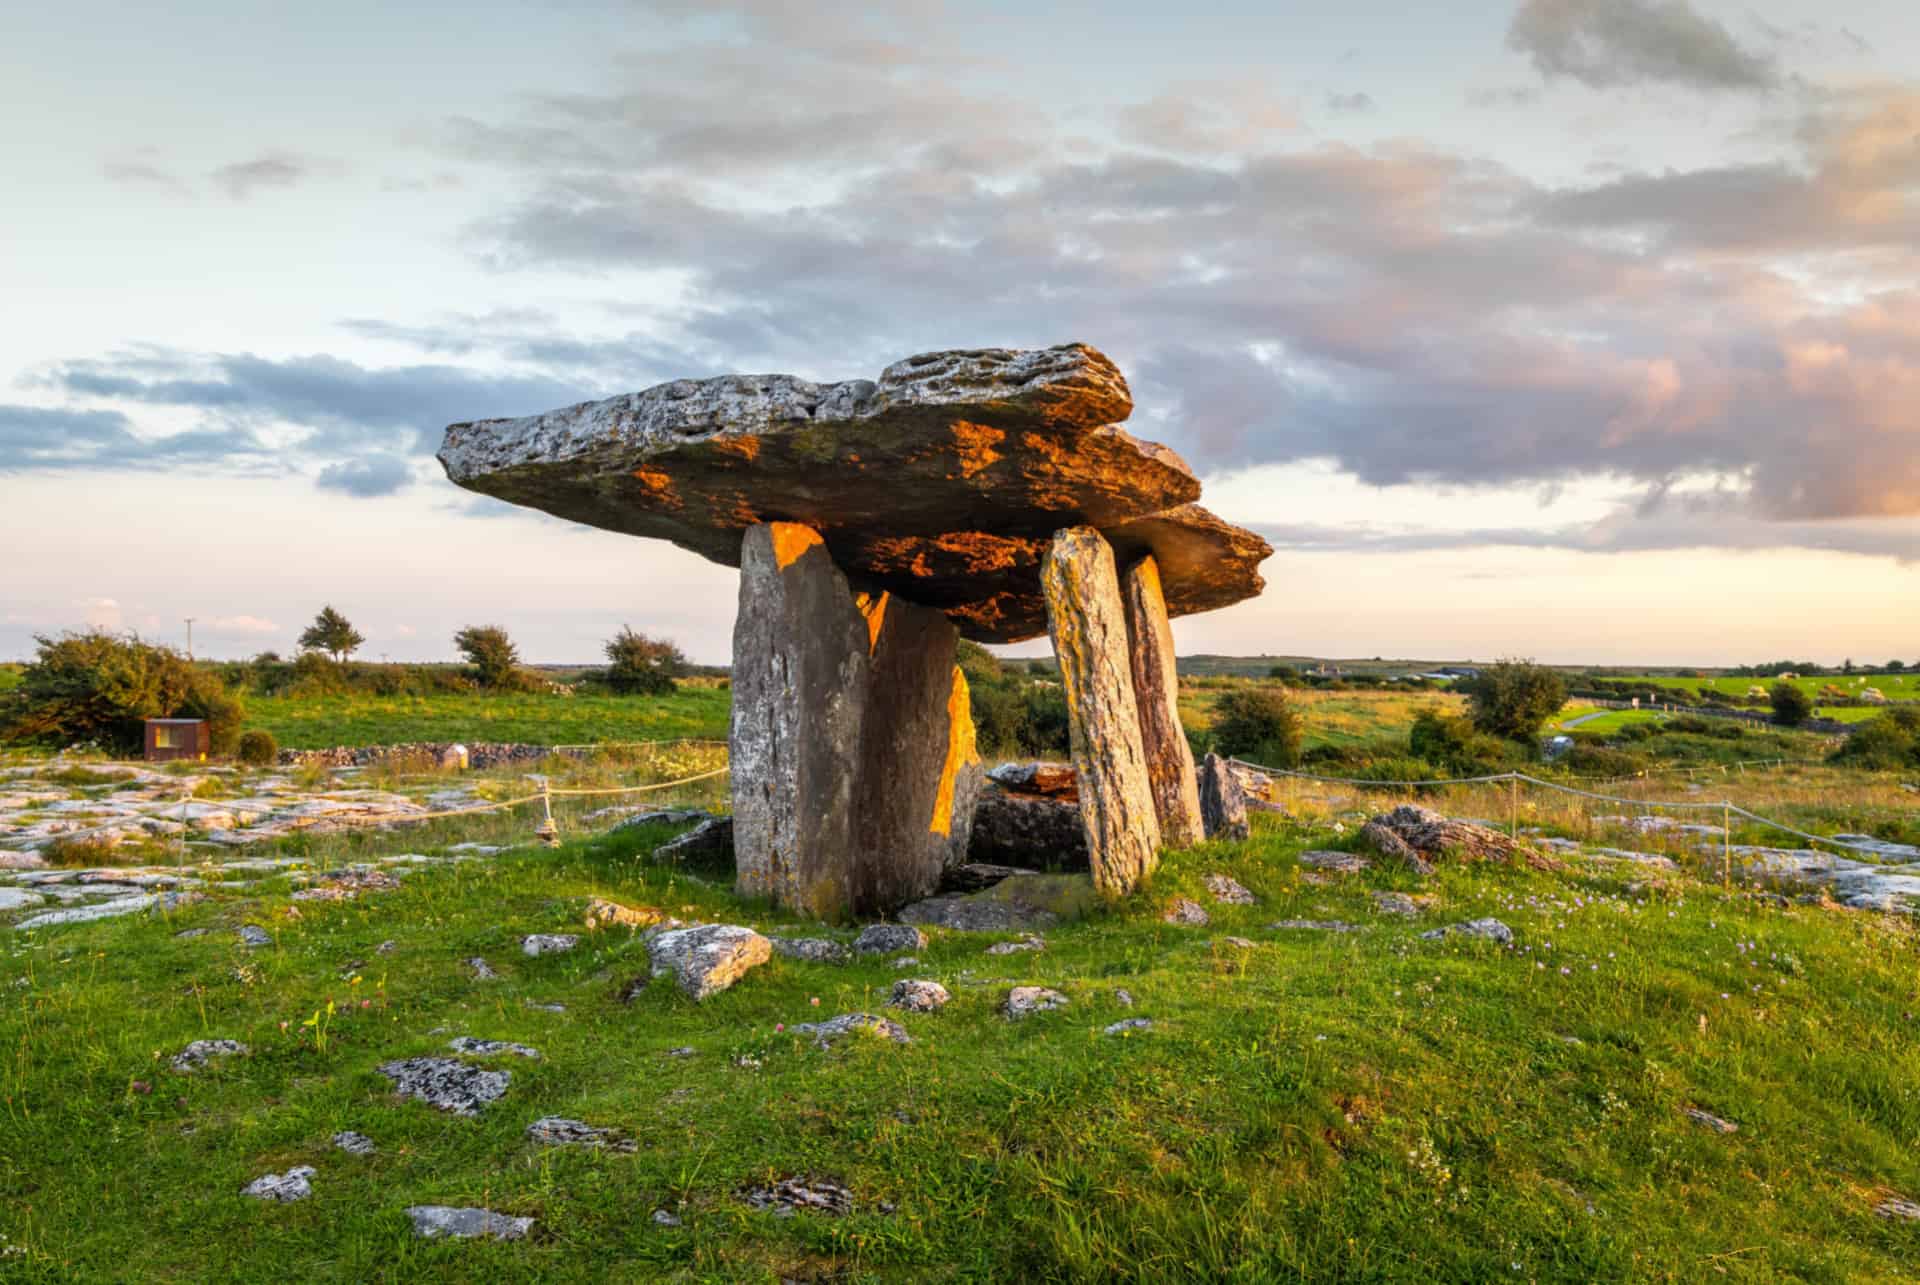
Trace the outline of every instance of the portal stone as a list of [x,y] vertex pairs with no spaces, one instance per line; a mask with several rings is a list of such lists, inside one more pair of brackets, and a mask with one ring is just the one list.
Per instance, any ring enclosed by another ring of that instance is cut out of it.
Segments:
[[1244,792],[1228,761],[1213,753],[1208,753],[1198,767],[1198,792],[1205,837],[1209,839],[1246,840],[1250,834]]
[[1047,553],[1042,577],[1052,637],[1070,716],[1071,746],[1094,884],[1105,898],[1127,895],[1156,865],[1160,833],[1142,741],[1139,711],[1135,698],[1126,621],[1112,550],[1099,532],[1088,526],[1057,531]]
[[729,739],[737,890],[744,895],[769,897],[783,908],[833,920],[847,914],[852,892],[853,817],[862,752],[861,737],[870,673],[868,624],[817,533],[795,523],[768,523],[749,528],[742,542],[740,596],[733,643],[732,715]]
[[1193,757],[1177,709],[1178,690],[1174,646],[1156,559],[1150,555],[1131,565],[1124,577],[1127,630],[1131,646],[1133,685],[1140,718],[1141,735],[1162,841],[1171,848],[1187,848],[1203,838]]

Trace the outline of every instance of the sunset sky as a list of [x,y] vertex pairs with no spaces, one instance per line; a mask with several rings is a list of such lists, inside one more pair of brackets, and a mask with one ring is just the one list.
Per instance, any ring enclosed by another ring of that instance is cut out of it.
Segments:
[[444,659],[461,624],[503,623],[531,661],[588,661],[621,623],[677,639],[699,661],[726,660],[737,574],[667,546],[574,526],[454,489],[432,457],[447,422],[539,411],[683,377],[742,371],[869,379],[896,357],[937,348],[1091,342],[1128,372],[1138,405],[1129,429],[1178,449],[1205,479],[1207,505],[1272,541],[1265,597],[1175,625],[1181,651],[1722,664],[1778,658],[1920,659],[1920,10],[1909,0],[1461,0],[1153,5],[667,3],[191,0],[163,6],[72,0],[9,22],[0,61],[0,659],[26,656],[36,633],[98,624],[180,643],[188,615],[202,656],[284,650],[324,601],[362,627],[367,658]]

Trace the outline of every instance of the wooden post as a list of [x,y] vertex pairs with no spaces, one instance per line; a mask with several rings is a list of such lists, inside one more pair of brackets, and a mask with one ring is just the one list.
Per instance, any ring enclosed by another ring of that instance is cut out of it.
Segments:
[[1517,824],[1518,790],[1519,779],[1517,774],[1509,774],[1510,796],[1510,839],[1517,841]]

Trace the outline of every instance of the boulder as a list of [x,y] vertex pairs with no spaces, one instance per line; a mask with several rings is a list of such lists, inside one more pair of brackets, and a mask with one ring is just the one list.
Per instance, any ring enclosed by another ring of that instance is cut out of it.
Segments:
[[718,865],[734,861],[735,854],[733,817],[708,817],[674,839],[653,849],[652,858],[657,861],[688,862],[705,865]]
[[1098,899],[1090,879],[1084,875],[1034,875],[1000,882],[977,893],[941,895],[903,907],[898,913],[904,922],[973,932],[1002,932],[1051,927],[1061,922],[1084,918]]
[[573,950],[578,944],[579,940],[578,936],[573,934],[530,934],[522,939],[521,945],[523,953],[531,958],[547,954],[562,953]]
[[941,983],[920,979],[902,979],[894,983],[888,1002],[889,1006],[912,1012],[933,1012],[945,1006],[950,1000],[949,992]]
[[1162,916],[1163,921],[1169,924],[1184,926],[1207,926],[1210,922],[1210,917],[1207,911],[1197,903],[1187,898],[1180,898],[1175,900]]
[[1010,878],[1038,875],[1038,870],[988,863],[967,863],[947,869],[942,876],[941,891],[947,893],[968,893],[984,890]]
[[1160,831],[1142,744],[1139,714],[1133,688],[1126,620],[1111,548],[1091,526],[1059,530],[1048,549],[1043,572],[1050,631],[1069,710],[1073,759],[1080,796],[1079,805],[1095,887],[1107,898],[1124,897],[1156,867]]
[[1537,852],[1502,833],[1477,823],[1451,819],[1417,805],[1405,804],[1370,819],[1362,829],[1361,836],[1383,855],[1402,860],[1418,869],[1431,869],[1431,863],[1438,860],[1521,862],[1535,869],[1555,871],[1565,869],[1561,862]]
[[1163,844],[1172,848],[1189,848],[1204,838],[1192,754],[1177,708],[1178,689],[1174,645],[1156,559],[1151,554],[1133,563],[1122,578],[1134,691],[1147,770]]
[[1049,1011],[1067,1006],[1070,1001],[1065,995],[1053,989],[1036,986],[1016,986],[1011,989],[1001,1006],[1002,1014],[1010,1020],[1018,1020],[1039,1012]]
[[1203,882],[1216,903],[1225,904],[1248,905],[1256,904],[1257,900],[1253,893],[1230,876],[1218,872],[1205,875]]
[[856,954],[867,955],[891,954],[896,952],[923,949],[927,944],[927,937],[916,926],[894,923],[875,923],[865,927],[853,942],[852,949]]
[[748,971],[770,959],[773,950],[767,938],[747,927],[725,925],[703,925],[662,932],[647,942],[653,977],[672,974],[682,991],[695,1000],[703,1000],[728,988]]
[[990,780],[1007,792],[1019,795],[1035,795],[1072,801],[1077,799],[1077,782],[1072,765],[1043,761],[1001,763],[987,774]]
[[1246,840],[1250,833],[1244,794],[1238,780],[1231,771],[1226,760],[1210,752],[1203,759],[1198,768],[1198,794],[1205,837],[1211,839]]
[[1114,364],[1091,347],[1074,344],[1039,350],[986,349],[923,354],[893,364],[879,378],[824,385],[783,375],[686,380],[525,418],[450,425],[438,457],[455,484],[607,530],[666,539],[726,565],[738,565],[742,530],[775,517],[817,528],[858,589],[891,593],[946,613],[968,638],[999,643],[1037,636],[1046,628],[1039,567],[1051,532],[1072,524],[1114,529],[1129,559],[1151,552],[1159,559],[1172,614],[1211,609],[1259,592],[1258,562],[1270,552],[1261,540],[1196,509],[1199,483],[1176,454],[1112,427],[1131,413],[1131,394]]
[[970,863],[993,865],[1043,865],[1053,869],[1083,870],[1088,867],[1087,842],[1078,803],[1061,797],[1011,792],[991,782],[981,791],[975,808],[967,856]]
[[774,936],[769,938],[774,953],[784,957],[806,962],[827,963],[841,963],[850,960],[851,952],[845,944],[828,938],[793,938]]
[[1450,925],[1421,933],[1420,938],[1428,940],[1440,940],[1455,936],[1490,941],[1500,945],[1510,945],[1514,939],[1513,930],[1496,918],[1483,918]]

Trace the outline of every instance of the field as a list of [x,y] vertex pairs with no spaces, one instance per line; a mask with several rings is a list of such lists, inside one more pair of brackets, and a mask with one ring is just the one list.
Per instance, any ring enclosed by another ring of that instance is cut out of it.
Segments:
[[[1428,709],[1458,714],[1465,709],[1465,698],[1441,691],[1323,691],[1290,687],[1286,694],[1303,715],[1306,748],[1322,745],[1356,745],[1384,736],[1404,736],[1418,714]],[[1213,679],[1181,683],[1179,708],[1183,724],[1197,733],[1206,727],[1220,693],[1255,680]]]
[[698,737],[725,739],[731,698],[725,687],[686,685],[664,697],[637,698],[602,695],[559,696],[533,693],[456,694],[382,697],[359,693],[321,697],[254,696],[247,699],[248,725],[271,731],[283,748],[321,748],[342,745],[372,745],[427,741],[490,741],[553,745]]

